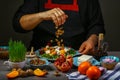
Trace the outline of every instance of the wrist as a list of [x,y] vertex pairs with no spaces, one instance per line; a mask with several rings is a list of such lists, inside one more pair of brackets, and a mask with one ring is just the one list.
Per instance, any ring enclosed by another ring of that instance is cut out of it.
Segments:
[[38,17],[41,23],[44,19],[44,14],[45,13],[42,12],[38,13]]
[[96,34],[92,34],[88,39],[88,40],[93,42],[95,46],[96,45],[97,45],[98,40],[98,36]]

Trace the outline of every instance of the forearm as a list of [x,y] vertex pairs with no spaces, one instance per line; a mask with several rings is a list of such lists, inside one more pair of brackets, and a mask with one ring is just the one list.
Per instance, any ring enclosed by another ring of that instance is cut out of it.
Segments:
[[39,23],[43,21],[42,14],[43,13],[37,13],[33,14],[28,14],[21,17],[20,20],[21,27],[25,30],[31,30],[35,28]]
[[24,30],[32,30],[33,29],[40,23],[44,20],[52,20],[55,24],[57,27],[63,24],[65,23],[63,22],[65,22],[67,17],[69,17],[59,8],[55,8],[44,12],[40,12],[38,13],[25,15],[20,18],[20,24]]

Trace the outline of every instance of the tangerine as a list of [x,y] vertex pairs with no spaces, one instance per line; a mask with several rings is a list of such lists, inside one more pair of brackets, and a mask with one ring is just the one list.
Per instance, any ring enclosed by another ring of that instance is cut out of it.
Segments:
[[96,66],[93,66],[89,67],[86,73],[86,74],[90,80],[98,80],[101,75],[101,73],[100,69]]
[[91,65],[92,67],[92,65],[89,61],[86,61],[82,62],[80,65],[79,63],[78,70],[79,72],[84,75],[86,74],[86,72]]

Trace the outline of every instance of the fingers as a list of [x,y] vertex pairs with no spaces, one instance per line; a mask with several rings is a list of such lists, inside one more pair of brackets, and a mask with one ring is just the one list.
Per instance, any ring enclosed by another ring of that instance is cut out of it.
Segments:
[[60,8],[56,8],[60,11],[57,11],[60,16],[59,16],[61,19],[61,24],[65,24],[64,23],[66,20],[67,16]]
[[88,54],[89,49],[87,48],[86,48],[80,53],[84,54]]
[[55,24],[56,26],[54,27],[57,27],[65,23],[65,22],[68,17],[60,8],[56,8],[43,12],[41,12],[42,19],[45,20],[52,20]]
[[86,43],[83,43],[79,49],[79,52],[83,54],[89,54],[94,51],[95,51],[94,47],[89,45],[86,45]]
[[65,23],[67,16],[60,8],[56,8],[52,9],[51,17],[53,21],[57,27]]
[[87,54],[89,50],[89,48],[84,45],[82,45],[79,50],[79,52],[83,54]]

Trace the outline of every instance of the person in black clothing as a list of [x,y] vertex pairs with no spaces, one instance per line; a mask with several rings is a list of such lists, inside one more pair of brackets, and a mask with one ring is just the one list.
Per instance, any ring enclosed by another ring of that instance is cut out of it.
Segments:
[[102,16],[100,5],[98,0],[24,0],[24,4],[20,6],[13,19],[13,27],[16,32],[25,33],[31,31],[33,31],[32,39],[30,44],[30,48],[32,45],[35,49],[36,50],[41,48],[42,47],[46,46],[46,45],[49,41],[54,39],[56,38],[55,33],[55,27],[58,27],[63,26],[64,28],[64,34],[60,37],[64,40],[64,44],[65,46],[74,48],[76,50],[80,50],[78,51],[84,54],[87,54],[93,51],[94,51],[95,47],[97,44],[98,37],[97,37],[99,33],[105,33],[103,17]]

